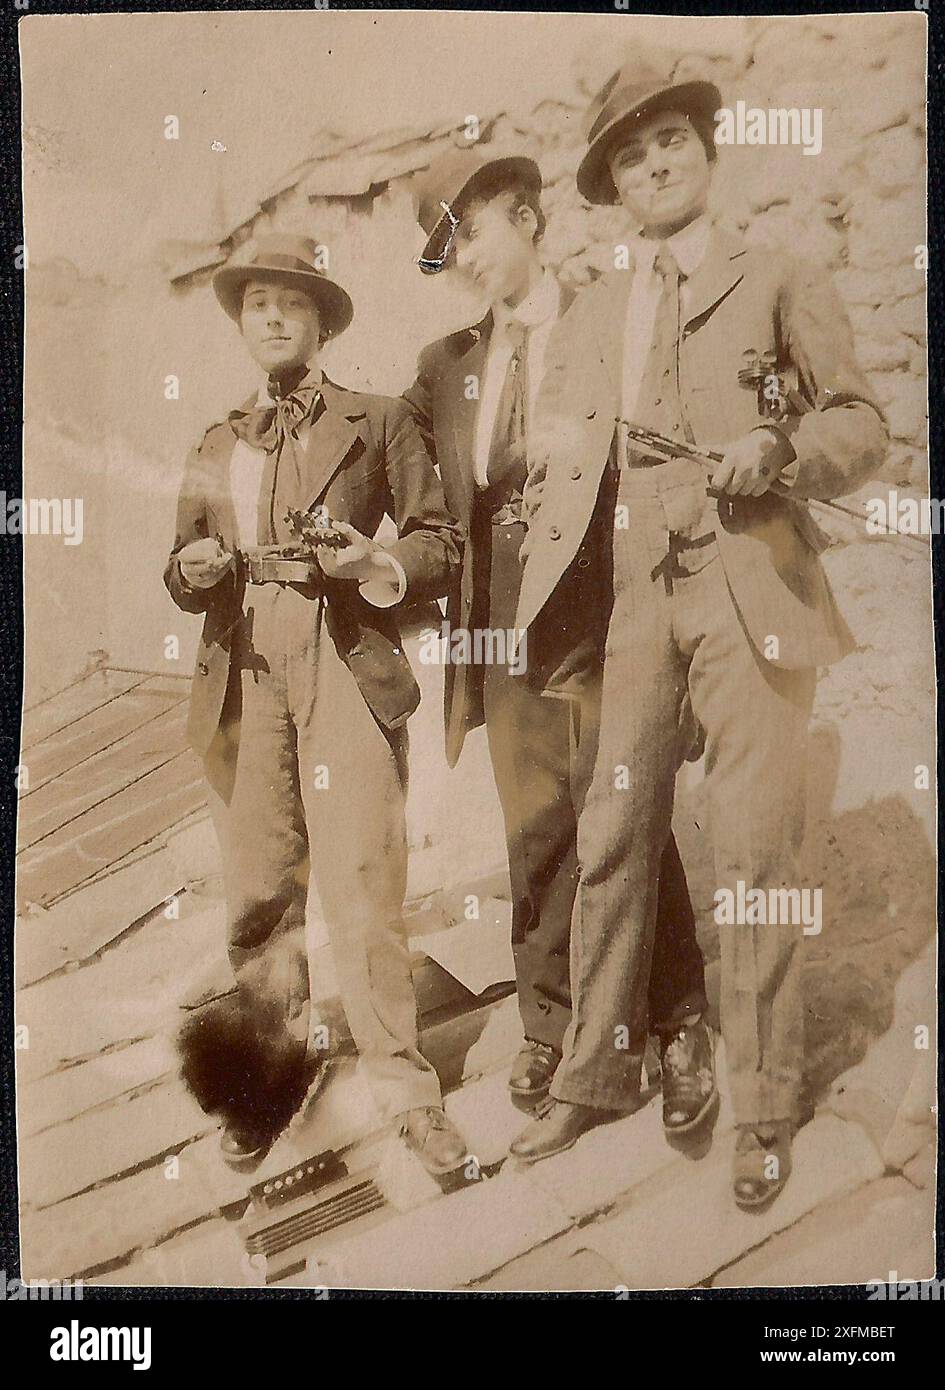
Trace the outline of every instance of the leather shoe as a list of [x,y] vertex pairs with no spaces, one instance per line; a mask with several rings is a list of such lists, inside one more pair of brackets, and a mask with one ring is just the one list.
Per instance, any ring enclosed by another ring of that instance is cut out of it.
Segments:
[[663,1103],[662,1116],[665,1131],[671,1135],[684,1134],[696,1128],[703,1120],[716,1100],[717,1090],[715,1079],[712,1036],[703,1019],[691,1024],[684,1023],[674,1030],[660,1034]]
[[235,1124],[224,1124],[220,1137],[219,1146],[220,1152],[224,1160],[230,1167],[239,1171],[251,1169],[259,1163],[274,1143],[275,1135],[241,1127]]
[[780,1194],[791,1172],[791,1142],[793,1126],[789,1121],[769,1125],[738,1126],[733,1171],[733,1190],[736,1203],[742,1210],[755,1210],[768,1205]]
[[597,1126],[617,1118],[621,1112],[557,1100],[549,1097],[536,1108],[534,1119],[510,1146],[509,1154],[520,1162],[529,1163],[552,1156],[573,1146],[584,1133]]
[[508,1085],[513,1104],[521,1110],[528,1112],[547,1096],[554,1073],[561,1059],[561,1052],[552,1046],[527,1038],[512,1067]]
[[407,1147],[419,1160],[431,1175],[440,1175],[452,1172],[463,1164],[469,1152],[464,1140],[442,1108],[429,1106],[412,1109],[404,1113],[399,1122],[399,1132]]

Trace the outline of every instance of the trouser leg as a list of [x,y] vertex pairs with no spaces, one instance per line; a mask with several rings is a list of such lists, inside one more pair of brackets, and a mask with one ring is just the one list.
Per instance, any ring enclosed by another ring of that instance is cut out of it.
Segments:
[[[731,600],[721,564],[714,564],[691,580],[681,617],[684,644],[692,650],[689,686],[693,709],[706,734],[706,773],[718,888],[736,894],[739,880],[749,889],[800,889],[798,854],[804,830],[807,736],[816,678],[814,670],[781,670],[764,661],[749,643]],[[764,1123],[795,1116],[803,1058],[802,925],[721,923],[721,1020],[735,1116],[739,1123]]]
[[649,977],[653,958],[659,867],[670,832],[677,748],[677,723],[686,673],[672,638],[671,599],[660,584],[650,581],[646,550],[647,520],[642,503],[638,510],[641,541],[627,539],[614,567],[614,602],[606,645],[596,757],[578,827],[578,853],[581,875],[572,928],[572,969],[573,1019],[565,1038],[564,1055],[551,1087],[557,1099],[609,1109],[631,1105],[639,1093],[641,1063],[647,1034]]
[[[703,956],[696,937],[695,919],[684,868],[674,835],[671,831],[659,865],[656,919],[648,995],[649,1022],[651,1031],[670,1029],[687,1018],[704,1012],[707,1007]],[[582,700],[577,722],[581,735],[575,757],[577,766],[575,800],[579,807],[587,790],[580,780],[590,775],[596,755],[600,701],[600,691],[595,688]]]
[[237,997],[219,1004],[208,1027],[220,1052],[216,1088],[223,1094],[229,1115],[278,1128],[298,1102],[308,1038],[309,984],[304,939],[308,857],[296,767],[295,736],[287,714],[280,672],[273,664],[256,679],[235,673],[221,725],[205,757],[209,805],[220,845],[227,902],[228,951],[237,984]]
[[577,880],[576,817],[572,799],[570,710],[566,702],[540,697],[526,688],[521,678],[500,670],[485,673],[484,703],[489,750],[504,820],[512,891],[512,940],[519,1004],[525,1036],[559,1049],[570,1017],[569,949],[571,917]]
[[695,919],[684,868],[675,838],[671,831],[660,861],[656,921],[648,994],[649,1025],[652,1032],[670,1029],[688,1017],[703,1014],[707,1008],[704,961],[696,936]]
[[371,715],[350,672],[339,657],[325,628],[311,639],[317,646],[317,660],[298,647],[290,668],[290,693],[299,742],[299,772],[314,874],[329,935],[342,1004],[367,1079],[383,1119],[415,1107],[441,1104],[440,1086],[435,1071],[419,1051],[417,1007],[402,909],[406,883],[407,855],[405,812],[407,733],[385,734]]

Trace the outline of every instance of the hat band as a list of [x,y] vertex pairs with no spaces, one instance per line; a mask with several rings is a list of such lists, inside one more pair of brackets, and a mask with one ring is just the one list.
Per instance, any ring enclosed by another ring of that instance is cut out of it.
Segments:
[[254,260],[245,266],[246,270],[257,269],[261,270],[272,269],[280,269],[320,276],[321,272],[310,264],[298,258],[280,253],[274,253],[266,256],[265,260]]

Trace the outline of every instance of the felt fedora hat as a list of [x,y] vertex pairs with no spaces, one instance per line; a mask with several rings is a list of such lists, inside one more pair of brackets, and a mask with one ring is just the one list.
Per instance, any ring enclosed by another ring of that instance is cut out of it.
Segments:
[[520,155],[484,156],[471,149],[455,149],[435,159],[417,180],[415,198],[417,220],[429,238],[417,264],[428,273],[440,269],[445,261],[454,227],[479,189],[495,180],[507,179],[521,183],[524,188],[540,192],[542,187],[541,173],[534,160]]
[[255,239],[255,254],[251,260],[222,267],[213,277],[213,288],[222,307],[231,318],[239,322],[245,285],[250,281],[274,282],[298,288],[311,295],[317,304],[323,333],[326,337],[336,337],[347,328],[353,317],[353,305],[348,293],[317,267],[318,247],[314,240],[298,236],[271,234]]
[[635,122],[661,110],[679,110],[705,128],[712,128],[715,116],[722,103],[720,91],[713,83],[701,80],[678,83],[669,82],[652,68],[629,64],[614,74],[596,96],[587,113],[585,133],[588,147],[577,173],[577,188],[591,204],[610,205],[620,202],[609,168],[608,158],[615,140],[632,129]]

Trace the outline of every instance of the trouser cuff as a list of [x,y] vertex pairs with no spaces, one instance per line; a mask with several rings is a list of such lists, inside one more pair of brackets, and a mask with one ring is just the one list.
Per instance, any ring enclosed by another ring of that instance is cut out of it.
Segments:
[[[560,1076],[560,1066],[551,1084],[550,1095],[557,1100],[603,1110],[629,1112],[639,1107],[641,1090],[639,1080],[636,1085],[629,1084],[624,1080],[619,1082],[583,1081],[579,1078],[570,1079],[566,1076]],[[642,1054],[639,1059],[641,1069],[643,1060]]]
[[704,991],[697,993],[693,993],[672,1007],[670,1011],[658,1019],[654,1019],[650,1025],[651,1032],[655,1033],[670,1032],[677,1028],[687,1019],[695,1016],[704,1017],[708,1009],[708,1002]]
[[544,1045],[552,1047],[560,1054],[563,1050],[563,1039],[571,1017],[570,1009],[546,998],[529,992],[519,993],[519,1009],[522,1022],[524,1036]]
[[739,1086],[737,1076],[733,1078],[730,1069],[729,1077],[732,1094],[734,1121],[736,1125],[749,1127],[773,1125],[787,1120],[796,1124],[801,1114],[800,1095],[796,1084],[762,1088],[747,1088],[743,1091]]

